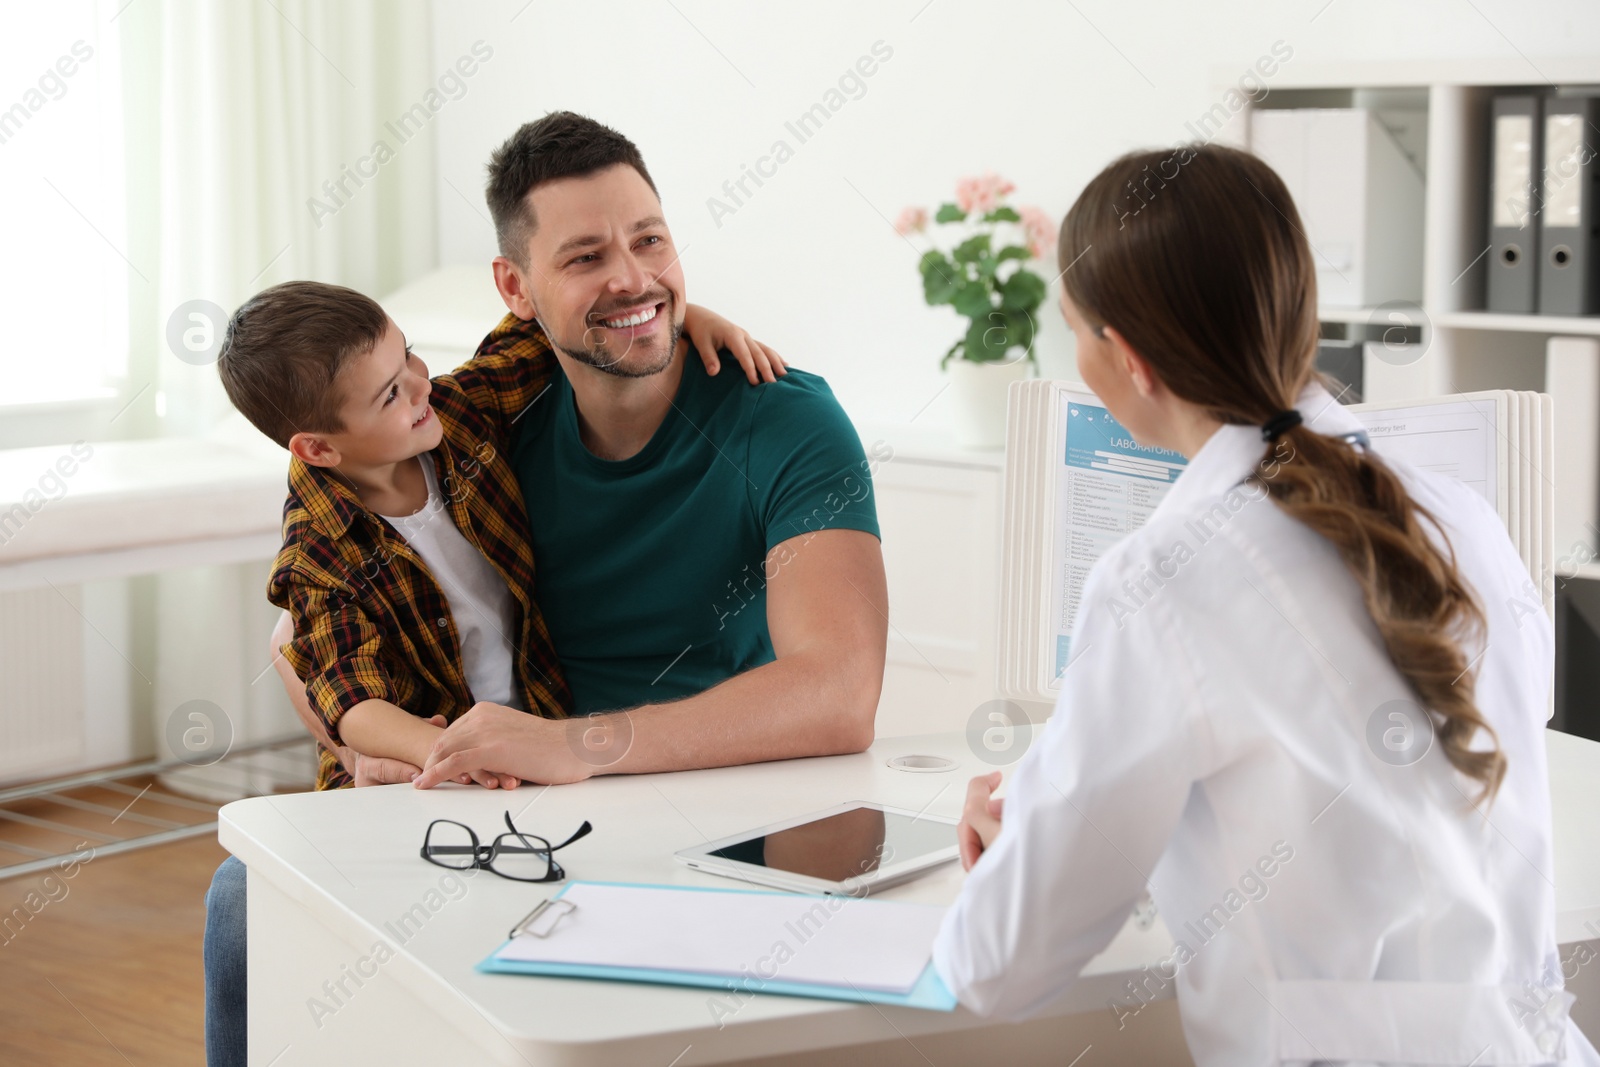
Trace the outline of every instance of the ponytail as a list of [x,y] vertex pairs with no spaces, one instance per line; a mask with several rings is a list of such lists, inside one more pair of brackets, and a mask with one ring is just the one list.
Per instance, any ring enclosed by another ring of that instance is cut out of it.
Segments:
[[[1314,261],[1291,197],[1276,172],[1252,154],[1218,145],[1201,143],[1163,152],[1135,152],[1114,161],[1089,183],[1070,210],[1061,228],[1058,256],[1065,292],[1092,325],[1112,325],[1151,366],[1169,391],[1225,423],[1268,427],[1278,443],[1254,478],[1283,511],[1334,544],[1356,581],[1393,664],[1432,719],[1443,752],[1455,769],[1480,784],[1479,801],[1493,799],[1507,768],[1497,737],[1475,702],[1475,658],[1467,654],[1486,638],[1485,614],[1459,572],[1446,532],[1381,459],[1363,448],[1313,432],[1287,411],[1311,378],[1319,334]],[[1473,746],[1482,730],[1490,747]]]
[[[1506,764],[1494,731],[1475,704],[1475,677],[1465,648],[1479,645],[1487,630],[1482,609],[1459,573],[1453,552],[1435,516],[1411,498],[1394,472],[1377,456],[1340,439],[1324,436],[1301,426],[1284,433],[1272,457],[1273,475],[1252,475],[1280,509],[1332,543],[1359,584],[1367,607],[1391,660],[1434,720],[1439,745],[1453,767],[1482,786],[1476,802],[1491,800],[1504,776]],[[1494,742],[1487,751],[1470,747],[1480,729]],[[1429,525],[1445,546],[1443,550],[1429,534]]]

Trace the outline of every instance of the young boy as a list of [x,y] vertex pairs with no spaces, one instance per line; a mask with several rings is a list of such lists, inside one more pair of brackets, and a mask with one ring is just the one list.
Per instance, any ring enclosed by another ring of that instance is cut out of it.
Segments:
[[[268,597],[292,615],[294,638],[281,649],[329,734],[319,761],[318,790],[353,784],[331,745],[422,767],[441,728],[482,700],[553,718],[568,714],[572,702],[532,591],[535,566],[521,493],[507,458],[514,421],[546,388],[558,367],[541,330],[524,328],[502,342],[484,344],[470,363],[430,380],[426,368],[376,301],[345,287],[292,281],[258,293],[232,315],[221,350],[218,369],[231,402],[259,429],[292,453],[282,546],[269,581]],[[713,374],[719,349],[728,347],[753,383],[783,372],[783,362],[726,320],[691,304],[684,325]],[[481,785],[516,785],[514,779],[484,773]]]

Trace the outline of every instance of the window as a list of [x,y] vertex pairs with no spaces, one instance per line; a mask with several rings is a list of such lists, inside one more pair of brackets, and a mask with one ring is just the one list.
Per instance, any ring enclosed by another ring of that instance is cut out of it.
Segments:
[[129,287],[150,271],[129,263],[125,203],[126,190],[116,21],[119,7],[88,0],[57,0],[18,8],[10,14],[16,21],[0,38],[0,201],[6,205],[4,241],[0,243],[0,287],[7,313],[0,321],[0,407],[107,395],[127,374]]

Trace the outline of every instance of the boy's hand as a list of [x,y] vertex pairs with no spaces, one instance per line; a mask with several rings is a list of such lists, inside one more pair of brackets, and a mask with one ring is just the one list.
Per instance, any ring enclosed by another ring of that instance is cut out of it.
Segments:
[[339,753],[340,761],[352,776],[356,787],[393,784],[410,782],[420,773],[420,769],[400,759],[363,756],[352,749],[344,748]]
[[714,375],[720,371],[719,350],[726,349],[735,357],[751,384],[774,381],[786,373],[786,364],[777,352],[755,340],[749,333],[721,316],[698,305],[687,304],[685,314],[684,330],[700,354],[709,374]]
[[[475,771],[458,775],[454,780],[459,784],[469,784],[474,782],[486,788],[515,789],[520,782],[516,777],[503,774],[495,774],[483,771]],[[429,724],[439,727],[441,734],[449,724],[443,715],[436,715],[430,718]],[[394,780],[409,782],[420,776],[421,768],[409,766],[411,773],[407,778]]]
[[[345,749],[355,767],[353,774],[355,787],[410,783],[420,775],[422,769],[403,760],[391,758],[366,757],[349,749]],[[476,776],[465,774],[459,776],[454,780],[459,784],[470,784],[475,780],[487,788],[515,789],[520,782],[515,777],[507,775],[493,775],[478,771]]]
[[596,769],[579,760],[569,746],[571,721],[545,718],[487,702],[480,702],[450,725],[434,745],[421,775],[413,782],[417,788],[429,788],[467,773],[475,777],[489,767],[517,767],[514,778],[503,772],[494,772],[498,778],[549,784],[562,784],[587,779]]
[[[399,758],[366,756],[347,746],[338,746],[336,752],[341,762],[352,776],[356,787],[408,783],[420,775],[421,767]],[[472,774],[462,774],[453,779],[459,784],[470,784],[475,781],[487,788],[515,788],[519,783],[515,777],[479,771]],[[448,722],[443,715],[434,715],[427,723],[442,733]]]

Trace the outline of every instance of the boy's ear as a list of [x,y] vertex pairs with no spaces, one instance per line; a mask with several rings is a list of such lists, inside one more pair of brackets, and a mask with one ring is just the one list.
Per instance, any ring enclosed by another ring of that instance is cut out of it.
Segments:
[[323,435],[306,432],[299,432],[292,436],[286,446],[293,455],[308,465],[322,467],[336,467],[341,461],[341,454]]
[[520,271],[510,259],[504,256],[496,256],[492,263],[493,274],[496,285],[508,310],[524,321],[534,320],[537,316],[537,310]]

